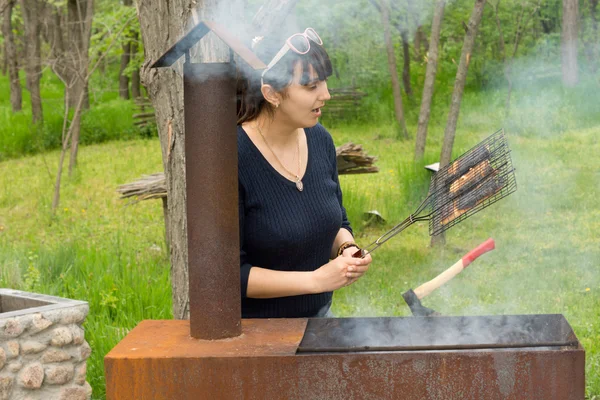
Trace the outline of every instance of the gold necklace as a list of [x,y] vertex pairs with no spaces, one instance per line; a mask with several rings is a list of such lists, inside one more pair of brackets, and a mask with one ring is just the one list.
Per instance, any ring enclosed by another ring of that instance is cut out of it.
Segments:
[[267,147],[271,152],[276,160],[283,169],[289,174],[295,178],[296,187],[299,192],[303,191],[303,183],[298,175],[300,172],[301,167],[300,152],[299,146],[300,142],[299,134],[297,132],[297,147],[298,169],[298,174],[294,174],[287,169],[279,159],[273,150],[270,146],[257,123],[256,128],[265,143]]

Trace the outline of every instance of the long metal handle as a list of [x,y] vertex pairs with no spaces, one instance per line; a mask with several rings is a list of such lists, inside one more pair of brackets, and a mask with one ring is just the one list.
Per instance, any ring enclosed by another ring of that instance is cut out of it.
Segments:
[[411,214],[408,218],[385,233],[381,236],[375,241],[366,247],[355,252],[351,257],[360,258],[364,258],[368,254],[372,253],[376,249],[380,247],[380,246],[415,222],[419,220]]

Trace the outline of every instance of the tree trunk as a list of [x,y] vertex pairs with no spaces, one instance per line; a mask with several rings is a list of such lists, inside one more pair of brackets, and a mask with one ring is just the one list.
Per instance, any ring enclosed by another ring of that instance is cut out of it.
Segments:
[[[75,128],[80,129],[75,124],[79,123],[81,114],[83,108],[83,104],[86,93],[84,91],[80,91],[74,110],[74,115],[70,125],[68,122],[69,107],[66,105],[69,103],[68,92],[66,93],[63,122],[62,135],[62,148],[57,175],[55,183],[52,210],[54,213],[58,206],[60,199],[60,191],[62,175],[63,165],[67,149],[72,138]],[[83,81],[83,87],[87,86],[90,77],[95,70],[109,52],[114,42],[111,42],[103,54],[102,53],[92,68],[85,76],[81,77]],[[124,24],[117,34],[117,38],[131,21],[133,17],[130,17]],[[89,0],[89,6],[93,8],[93,0]],[[91,30],[91,22],[87,27],[87,29]]]
[[569,87],[575,86],[578,82],[578,67],[577,52],[578,30],[578,0],[563,0],[563,15],[561,44],[562,56],[562,73],[563,85]]
[[388,67],[390,72],[394,101],[395,118],[399,126],[399,131],[398,138],[407,139],[409,138],[405,122],[402,101],[402,97],[400,83],[398,77],[395,53],[390,31],[390,18],[388,5],[385,0],[381,4],[382,20],[384,31],[384,38],[386,47],[388,62]]
[[[447,124],[445,129],[443,145],[440,158],[440,169],[448,165],[451,159],[453,146],[462,97],[466,80],[470,59],[478,29],[486,2],[485,0],[476,0],[467,28],[461,53],[461,57],[456,76]],[[432,236],[431,246],[445,242],[443,234]]]
[[11,20],[13,8],[15,4],[15,0],[9,0],[3,14],[4,20],[2,26],[2,33],[4,37],[4,55],[7,61],[7,67],[10,84],[10,100],[13,113],[14,112],[22,111],[22,92],[19,79],[19,76],[17,51],[14,39],[12,24]]
[[129,77],[124,72],[128,65],[130,61],[131,55],[131,42],[128,41],[123,44],[122,48],[123,54],[122,52],[121,59],[119,77],[119,94],[121,98],[125,99],[129,99]]
[[[130,99],[129,92],[129,76],[124,73],[130,62],[132,55],[132,41],[128,34],[123,42],[119,76],[119,94],[121,98],[126,99]],[[132,6],[132,0],[123,0],[124,6]]]
[[[430,43],[428,42],[427,37],[423,29],[422,25],[419,25],[415,33],[414,45],[414,49],[415,57],[418,61],[422,59],[422,55],[427,53],[429,50]],[[423,53],[421,51],[422,48]]]
[[84,91],[83,108],[89,110],[89,100],[88,87],[84,84],[83,79],[87,74],[89,58],[88,52],[90,41],[91,29],[91,25],[93,17],[93,0],[68,0],[67,7],[67,56],[72,65],[73,71],[71,84],[68,89],[69,93],[69,107],[74,108],[79,97],[79,92]]
[[423,158],[425,148],[430,112],[434,89],[435,79],[437,71],[438,54],[439,40],[444,11],[445,5],[445,0],[438,0],[435,7],[432,24],[432,28],[429,51],[429,56],[427,62],[426,74],[419,116],[415,150],[415,160],[417,161]]
[[410,79],[410,48],[408,35],[408,31],[404,30],[401,35],[402,42],[403,48],[403,84],[405,92],[412,100],[413,94]]
[[32,121],[34,124],[39,123],[43,123],[43,114],[40,87],[41,71],[41,53],[39,16],[42,10],[43,5],[37,0],[21,0],[21,8],[25,29],[26,53],[26,85],[30,93],[32,112]]
[[[68,99],[76,99],[69,105],[76,106],[81,93],[83,93],[82,105],[83,109],[89,109],[89,97],[87,80],[84,78],[88,75],[89,49],[94,8],[94,0],[68,0],[69,43],[71,50],[70,55],[72,58],[76,73],[75,79],[72,87],[66,87],[70,93]],[[74,128],[71,141],[71,150],[69,166],[69,176],[71,176],[76,165],[77,161],[81,122],[81,113],[78,113],[74,118],[73,124]]]
[[[168,218],[165,222],[170,244],[173,315],[175,319],[189,319],[189,312],[187,308],[188,296],[186,200],[184,131],[183,84],[182,76],[175,70],[181,70],[181,60],[172,68],[149,69],[151,65],[185,33],[186,23],[190,17],[193,0],[172,0],[168,5],[162,0],[151,0],[136,3],[146,60],[140,70],[141,79],[154,106],[159,137],[161,143],[163,166],[165,173],[168,196]],[[163,29],[155,29],[159,25]]]
[[[135,68],[132,72],[131,79],[131,94],[133,98],[137,98],[141,97],[140,79],[140,75],[139,68]],[[131,58],[134,60],[138,51],[138,43],[139,37],[137,33],[134,36],[133,41],[131,45]]]

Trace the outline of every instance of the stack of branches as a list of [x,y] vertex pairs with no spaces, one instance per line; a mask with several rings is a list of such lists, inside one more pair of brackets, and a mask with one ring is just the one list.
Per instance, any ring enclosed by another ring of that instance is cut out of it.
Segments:
[[121,185],[117,188],[117,192],[121,194],[122,199],[133,197],[135,198],[134,203],[145,200],[160,198],[167,198],[167,193],[165,179],[165,175],[162,173],[156,173],[149,175],[143,175],[142,178],[134,182]]
[[361,145],[349,142],[336,148],[338,175],[347,174],[352,174],[375,173],[379,171],[378,167],[374,165],[376,157],[367,155]]
[[[378,167],[374,165],[376,157],[367,155],[361,145],[349,142],[336,148],[338,174],[354,174],[375,173],[379,171]],[[117,192],[121,194],[121,199],[130,198],[134,198],[133,203],[145,200],[160,198],[166,200],[167,192],[164,172],[143,176],[137,181],[121,185],[117,188]]]

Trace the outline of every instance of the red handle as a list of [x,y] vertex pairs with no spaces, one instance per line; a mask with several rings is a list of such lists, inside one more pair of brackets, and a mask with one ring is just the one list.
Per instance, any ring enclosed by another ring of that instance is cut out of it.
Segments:
[[463,268],[465,268],[473,261],[483,254],[494,249],[495,249],[495,244],[494,239],[490,238],[468,253],[462,258]]

